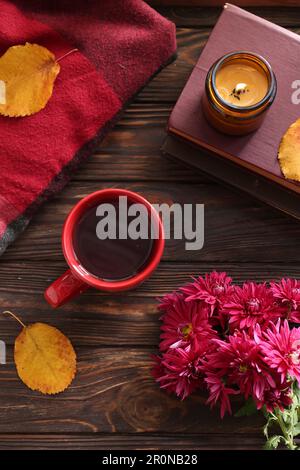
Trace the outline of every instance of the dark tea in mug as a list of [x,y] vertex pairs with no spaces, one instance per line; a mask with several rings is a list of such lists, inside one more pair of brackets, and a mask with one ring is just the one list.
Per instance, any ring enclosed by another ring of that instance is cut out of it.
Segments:
[[128,213],[124,213],[125,209],[124,205],[119,204],[119,198],[113,200],[105,201],[100,205],[94,205],[86,210],[79,219],[75,227],[73,237],[73,245],[76,256],[78,260],[84,269],[94,276],[107,281],[117,281],[127,279],[137,274],[144,269],[151,255],[153,245],[153,241],[151,237],[151,218],[146,208],[139,215],[137,223],[140,227],[136,227],[143,233],[145,238],[139,238],[135,239],[131,238],[128,229],[132,223],[136,220],[136,216],[130,215],[130,209],[135,203],[126,198]]

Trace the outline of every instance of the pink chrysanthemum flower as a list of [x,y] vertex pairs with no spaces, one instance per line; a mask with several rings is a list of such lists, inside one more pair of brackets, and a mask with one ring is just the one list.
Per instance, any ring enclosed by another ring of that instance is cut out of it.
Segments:
[[212,407],[220,403],[221,418],[227,412],[231,413],[231,395],[241,394],[245,399],[252,398],[257,408],[269,412],[284,412],[293,402],[296,391],[296,386],[300,386],[300,328],[291,328],[288,321],[300,323],[300,280],[282,279],[279,283],[263,284],[247,282],[241,287],[231,286],[231,279],[224,273],[213,272],[197,279],[193,282],[181,288],[179,292],[174,292],[163,297],[159,307],[162,313],[161,356],[155,358],[156,364],[152,372],[160,387],[184,399],[197,389],[204,388],[208,391],[207,403]]
[[186,347],[190,344],[197,349],[200,342],[217,336],[217,334],[209,323],[207,308],[195,302],[185,302],[182,294],[172,294],[172,296],[167,299],[163,299],[160,308],[164,313],[162,317],[163,324],[161,327],[162,332],[161,337],[160,350],[165,351],[170,348]]
[[172,292],[163,296],[163,297],[159,299],[160,302],[158,308],[163,312],[167,312],[170,310],[172,311],[174,307],[174,304],[180,296],[182,295],[175,291],[173,292]]
[[232,280],[225,272],[220,272],[212,271],[214,272],[205,274],[205,277],[201,277],[195,278],[193,283],[188,284],[180,289],[186,297],[186,301],[201,300],[209,306],[211,315],[214,313],[215,309],[221,305],[225,297],[231,294],[234,288],[231,284]]
[[295,279],[283,279],[278,283],[270,283],[270,288],[272,292],[274,297],[283,309],[283,314],[286,318],[292,322],[296,323],[300,323],[300,282]]
[[192,393],[195,389],[200,387],[203,382],[200,366],[201,357],[205,354],[205,349],[207,345],[203,342],[200,349],[197,350],[190,347],[184,348],[171,349],[162,355],[162,357],[157,359],[157,364],[152,372],[161,388],[165,389],[170,392],[174,392],[177,396],[183,400]]
[[272,293],[265,283],[261,284],[257,284],[253,282],[247,282],[241,287],[237,286],[229,301],[224,303],[223,308],[223,313],[228,315],[230,330],[240,329],[253,330],[256,324],[267,325],[271,320],[274,321],[280,316],[280,312],[278,308],[275,304],[274,298]]
[[[258,400],[262,400],[265,390],[275,385],[274,381],[264,365],[260,346],[244,332],[241,334],[236,334],[228,337],[228,342],[220,340],[214,340],[218,347],[217,351],[207,355],[207,365],[209,371],[214,370],[221,373],[227,377],[227,384],[236,386],[245,397],[246,399],[250,396]],[[204,373],[206,365],[203,366]]]
[[[161,378],[165,376],[166,372],[166,370],[162,362],[162,356],[154,355],[155,354],[151,355],[151,356],[154,362],[152,368],[151,373],[155,380],[158,382],[162,379]],[[168,386],[164,387],[165,389],[168,393],[175,393],[176,387],[176,381],[172,381]]]
[[260,328],[257,327],[256,341],[260,346],[265,356],[264,361],[268,364],[270,368],[276,370],[280,376],[282,384],[289,378],[296,379],[300,385],[300,328],[290,328],[287,319],[282,323],[279,319],[277,324],[270,324],[270,327],[265,331],[260,332]]
[[256,406],[259,411],[265,405],[267,412],[273,412],[275,408],[279,408],[282,412],[286,408],[292,404],[291,389],[291,382],[284,382],[283,384],[279,383],[276,383],[276,386],[265,391],[263,398],[260,400],[256,400]]
[[234,395],[239,394],[239,391],[229,387],[227,387],[221,373],[211,372],[206,372],[205,382],[209,391],[209,397],[206,402],[212,408],[218,403],[220,403],[220,413],[222,419],[227,411],[231,415],[231,410],[230,395]]

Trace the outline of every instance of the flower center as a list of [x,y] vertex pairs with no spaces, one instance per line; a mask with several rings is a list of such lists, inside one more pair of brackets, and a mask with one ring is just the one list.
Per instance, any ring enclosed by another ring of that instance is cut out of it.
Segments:
[[185,377],[188,379],[196,379],[198,375],[198,362],[192,362],[188,363],[185,369],[180,374],[181,377]]
[[182,334],[185,339],[188,338],[188,337],[192,331],[192,324],[190,323],[185,325],[181,328],[181,332]]
[[242,365],[242,363],[239,367],[239,371],[243,373],[247,372],[247,366],[246,365]]
[[260,306],[260,301],[256,298],[251,298],[248,302],[248,310],[251,312],[257,312],[259,310]]
[[213,293],[213,294],[218,295],[223,293],[225,289],[224,286],[225,285],[219,284],[215,284],[212,289]]

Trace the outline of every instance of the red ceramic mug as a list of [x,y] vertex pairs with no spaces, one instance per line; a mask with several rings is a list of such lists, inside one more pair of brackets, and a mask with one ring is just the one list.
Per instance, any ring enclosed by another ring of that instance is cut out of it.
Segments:
[[[72,209],[67,218],[64,225],[62,235],[62,247],[65,258],[69,266],[68,270],[48,287],[44,294],[46,301],[53,307],[58,307],[84,291],[90,287],[109,292],[119,292],[135,288],[147,278],[148,278],[157,266],[163,253],[164,247],[164,232],[162,223],[157,212],[151,204],[139,194],[127,190],[114,188],[112,189],[106,189],[95,192],[85,197]],[[154,229],[158,235],[154,240],[150,255],[145,265],[141,270],[130,277],[123,280],[109,281],[101,279],[87,271],[81,264],[76,255],[74,248],[73,239],[74,231],[78,222],[85,212],[90,208],[119,197],[126,196],[132,202],[144,205],[151,216],[151,220],[155,225]]]

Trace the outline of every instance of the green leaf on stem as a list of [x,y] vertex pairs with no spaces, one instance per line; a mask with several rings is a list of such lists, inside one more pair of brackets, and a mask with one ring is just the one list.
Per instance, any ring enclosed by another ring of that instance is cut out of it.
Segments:
[[293,428],[293,435],[294,437],[299,435],[300,433],[300,423],[297,423]]
[[278,435],[273,435],[275,436],[270,437],[267,441],[265,445],[265,449],[268,450],[270,450],[277,449],[277,448],[279,444],[281,439],[284,440],[282,436]]

